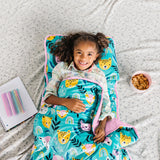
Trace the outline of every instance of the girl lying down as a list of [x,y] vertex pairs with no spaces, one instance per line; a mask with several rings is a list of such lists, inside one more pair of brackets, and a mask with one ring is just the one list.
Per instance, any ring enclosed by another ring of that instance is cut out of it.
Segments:
[[[83,32],[81,33],[71,34],[62,38],[62,40],[56,43],[56,47],[51,48],[51,52],[62,61],[56,65],[52,72],[52,78],[46,88],[44,98],[45,106],[41,112],[37,114],[34,123],[34,127],[35,141],[32,152],[31,159],[35,160],[39,159],[68,160],[84,160],[88,159],[93,160],[103,160],[115,158],[118,154],[118,150],[122,145],[119,140],[115,138],[112,144],[112,135],[106,135],[105,130],[108,121],[115,117],[111,111],[106,79],[104,73],[95,65],[101,57],[104,49],[108,47],[109,42],[103,33],[92,34]],[[96,114],[100,108],[99,123],[95,130],[92,129],[93,120]],[[119,133],[115,131],[114,136],[116,137]],[[121,130],[121,134],[123,137],[123,130]],[[41,131],[37,134],[37,129]]]

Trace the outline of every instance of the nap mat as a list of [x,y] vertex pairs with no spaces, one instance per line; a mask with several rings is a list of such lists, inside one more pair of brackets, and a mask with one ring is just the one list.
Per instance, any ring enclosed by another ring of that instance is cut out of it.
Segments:
[[[100,115],[101,107],[103,96],[103,86],[91,80],[87,79],[83,79],[79,77],[71,77],[62,81],[59,86],[58,92],[58,96],[64,98],[77,98],[81,99],[86,106],[86,111],[78,114],[73,112],[69,110],[64,106],[56,105],[49,107],[45,106],[42,100],[42,105],[40,111],[36,116],[34,122],[33,133],[35,137],[34,144],[32,148],[31,160],[93,160],[127,160],[131,159],[128,153],[124,147],[125,147],[134,143],[138,140],[138,135],[135,128],[131,126],[120,121],[117,111],[117,107],[118,107],[116,102],[118,98],[116,92],[116,85],[117,79],[113,79],[112,73],[106,76],[107,79],[108,89],[111,102],[112,112],[115,113],[115,118],[107,124],[106,129],[106,138],[104,142],[98,144],[93,142],[94,131],[97,126],[99,122],[98,119]],[[49,76],[45,77],[49,79]],[[110,57],[111,59],[114,57]]]

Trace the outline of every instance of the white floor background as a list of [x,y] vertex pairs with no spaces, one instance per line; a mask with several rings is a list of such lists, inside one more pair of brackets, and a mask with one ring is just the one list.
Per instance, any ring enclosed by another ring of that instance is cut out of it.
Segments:
[[[118,84],[119,106],[121,120],[136,127],[140,135],[140,140],[135,144],[129,147],[128,150],[133,160],[160,160],[160,0],[103,0],[99,1],[95,0],[23,0],[0,0],[0,85],[17,76],[21,78],[25,85],[36,106],[38,107],[42,91],[44,87],[44,40],[47,35],[52,34],[65,34],[69,32],[83,31],[96,32],[102,32],[107,35],[112,37],[115,43],[117,58],[119,66],[120,80]],[[0,160],[24,160],[28,159],[34,139],[32,133],[33,119],[31,119],[12,130],[8,132],[4,131],[0,124]],[[150,74],[154,82],[150,91],[143,94],[137,94],[129,87],[129,80],[132,73],[139,70],[144,70]]]

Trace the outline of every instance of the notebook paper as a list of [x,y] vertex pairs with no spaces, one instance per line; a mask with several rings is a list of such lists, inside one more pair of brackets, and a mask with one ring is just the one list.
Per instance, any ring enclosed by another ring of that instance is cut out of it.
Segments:
[[17,77],[12,80],[4,84],[5,85],[0,86],[0,119],[4,128],[6,131],[12,128],[31,117],[38,112],[32,100],[27,91],[20,78],[18,77]]

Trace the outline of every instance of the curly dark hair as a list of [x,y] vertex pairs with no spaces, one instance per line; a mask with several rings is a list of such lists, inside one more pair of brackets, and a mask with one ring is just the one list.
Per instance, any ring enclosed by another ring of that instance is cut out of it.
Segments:
[[99,33],[95,34],[83,32],[78,32],[80,33],[70,34],[68,36],[64,36],[63,38],[50,48],[51,49],[50,53],[51,53],[58,57],[60,61],[63,61],[68,63],[69,65],[73,60],[73,54],[74,46],[76,46],[79,42],[84,41],[90,41],[95,43],[96,45],[97,50],[99,55],[95,62],[94,61],[95,65],[101,57],[101,55],[104,49],[108,47],[109,41],[103,33]]

